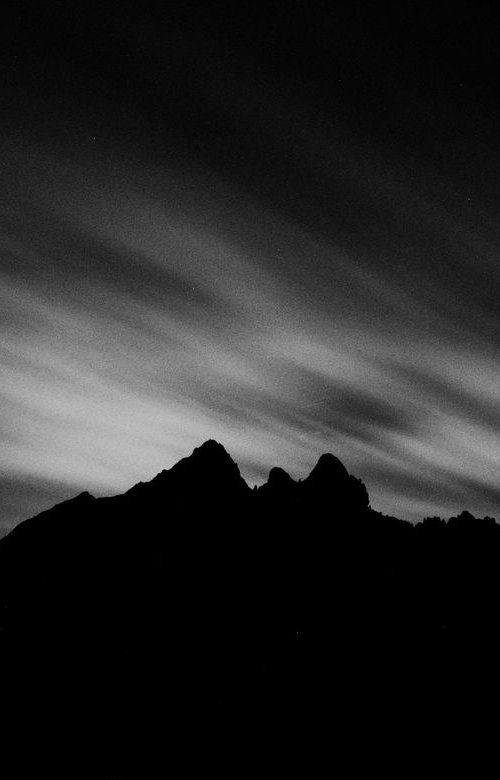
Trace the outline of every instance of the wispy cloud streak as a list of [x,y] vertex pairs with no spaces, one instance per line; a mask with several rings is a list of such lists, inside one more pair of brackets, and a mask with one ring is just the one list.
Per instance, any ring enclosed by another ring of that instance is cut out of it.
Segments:
[[[367,483],[374,507],[414,519],[430,512],[449,513],[467,505],[472,511],[495,513],[498,494],[498,442],[500,411],[496,397],[497,366],[489,331],[483,331],[481,360],[475,318],[485,315],[493,333],[498,324],[485,298],[468,297],[459,287],[437,307],[439,292],[428,257],[404,276],[388,241],[385,256],[371,262],[362,246],[338,244],[333,236],[320,235],[217,179],[210,184],[192,177],[186,183],[166,174],[147,185],[127,164],[104,179],[70,162],[37,153],[21,166],[25,180],[17,179],[17,220],[12,219],[10,194],[4,189],[0,205],[3,214],[0,365],[3,444],[0,465],[6,480],[36,480],[37,484],[78,486],[103,494],[122,490],[168,466],[206,438],[215,437],[226,444],[250,482],[263,480],[269,468],[279,462],[300,478],[324,449],[336,452]],[[448,242],[455,223],[433,216],[432,227]],[[419,209],[413,220],[423,218],[426,205],[407,194],[405,210]],[[454,241],[465,256],[471,243],[457,231]],[[480,268],[483,281],[492,278],[486,261]],[[367,178],[364,170],[357,178],[358,187]],[[6,513],[5,525],[19,515]]]

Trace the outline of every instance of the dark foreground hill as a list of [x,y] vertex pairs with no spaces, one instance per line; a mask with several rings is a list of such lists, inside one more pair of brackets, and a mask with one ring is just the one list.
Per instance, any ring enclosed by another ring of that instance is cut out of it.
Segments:
[[272,469],[267,484],[251,491],[223,446],[210,440],[169,470],[117,497],[96,499],[86,492],[20,525],[0,542],[0,666],[4,777],[150,778],[194,774],[292,773],[316,774],[315,761],[339,773],[345,764],[351,774],[383,771],[405,776],[420,762],[460,756],[474,734],[496,734],[500,701],[500,527],[492,519],[479,520],[466,513],[446,522],[434,518],[416,526],[372,511],[366,489],[333,455],[324,455],[307,478],[297,483],[280,468]]

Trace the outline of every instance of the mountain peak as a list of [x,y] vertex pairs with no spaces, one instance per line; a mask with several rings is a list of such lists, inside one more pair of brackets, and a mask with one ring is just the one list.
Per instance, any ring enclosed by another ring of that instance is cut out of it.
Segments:
[[369,506],[369,497],[364,483],[359,479],[350,475],[341,461],[331,453],[325,453],[319,459],[316,465],[303,483],[311,497],[331,495],[339,505],[366,510]]
[[170,468],[159,473],[149,482],[137,484],[127,492],[138,498],[145,496],[147,500],[159,500],[160,494],[171,500],[180,500],[196,503],[208,497],[216,495],[223,501],[225,496],[239,496],[250,491],[237,465],[222,445],[211,438],[193,450],[191,454],[178,461]]
[[229,455],[222,444],[213,439],[209,439],[202,444],[194,449],[193,454],[201,455],[209,457],[222,456],[229,458],[231,457]]
[[294,481],[292,478],[285,470],[280,467],[273,467],[270,471],[267,483],[269,486],[276,487],[288,487],[296,483]]
[[309,483],[320,484],[340,479],[345,480],[348,476],[348,471],[339,459],[329,452],[321,455],[315,466],[305,481]]
[[219,490],[223,487],[230,490],[245,490],[249,489],[241,475],[238,466],[221,444],[211,438],[193,450],[192,454],[176,463],[166,474],[170,482],[174,478],[182,482],[212,490]]
[[212,439],[210,439],[194,449],[191,455],[183,459],[173,467],[174,471],[180,463],[189,464],[190,468],[199,468],[206,469],[210,471],[220,471],[221,469],[229,475],[229,472],[240,474],[239,469],[237,465],[226,450],[223,445]]

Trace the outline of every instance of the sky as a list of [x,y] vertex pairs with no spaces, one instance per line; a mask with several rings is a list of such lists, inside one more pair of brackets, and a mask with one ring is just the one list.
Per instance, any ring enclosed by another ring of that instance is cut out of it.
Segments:
[[271,467],[281,465],[295,478],[304,478],[322,453],[332,451],[368,487],[372,508],[413,521],[432,515],[450,516],[463,509],[500,518],[499,283],[500,279],[498,19],[494,3],[419,4],[296,2],[113,3],[19,2],[2,12],[0,74],[0,535],[27,517],[86,490],[98,496],[116,494],[170,466],[209,437],[222,442],[250,485],[263,483]]

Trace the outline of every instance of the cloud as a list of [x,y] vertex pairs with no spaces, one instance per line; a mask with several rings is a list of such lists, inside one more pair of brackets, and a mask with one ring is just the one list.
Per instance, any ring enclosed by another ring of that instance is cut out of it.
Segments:
[[[169,466],[205,439],[215,437],[225,444],[250,482],[263,480],[267,470],[278,463],[303,478],[322,451],[330,450],[344,460],[350,471],[366,480],[373,506],[411,518],[463,507],[492,514],[497,494],[496,439],[499,419],[495,395],[496,360],[488,338],[496,323],[489,299],[478,293],[467,296],[458,284],[447,294],[449,268],[444,268],[446,286],[433,285],[432,261],[427,257],[407,270],[392,254],[395,236],[388,230],[385,253],[370,258],[356,246],[315,232],[218,178],[181,177],[166,170],[152,179],[124,161],[111,173],[35,151],[29,156],[9,151],[25,178],[7,178],[0,199],[5,225],[0,241],[3,284],[0,291],[2,334],[0,346],[3,449],[0,464],[7,479],[69,486],[101,494],[121,491]],[[404,207],[382,198],[395,223],[414,210],[411,223],[418,223],[427,205],[407,194]],[[428,220],[448,242],[454,221],[434,214]],[[371,183],[363,190],[364,169],[355,180],[366,200],[374,199]],[[481,333],[476,320],[483,314],[492,328]],[[394,189],[394,201],[404,200],[402,187]],[[371,171],[382,183],[383,170]],[[16,200],[15,216],[11,212],[11,197]],[[486,285],[488,263],[481,270]]]

